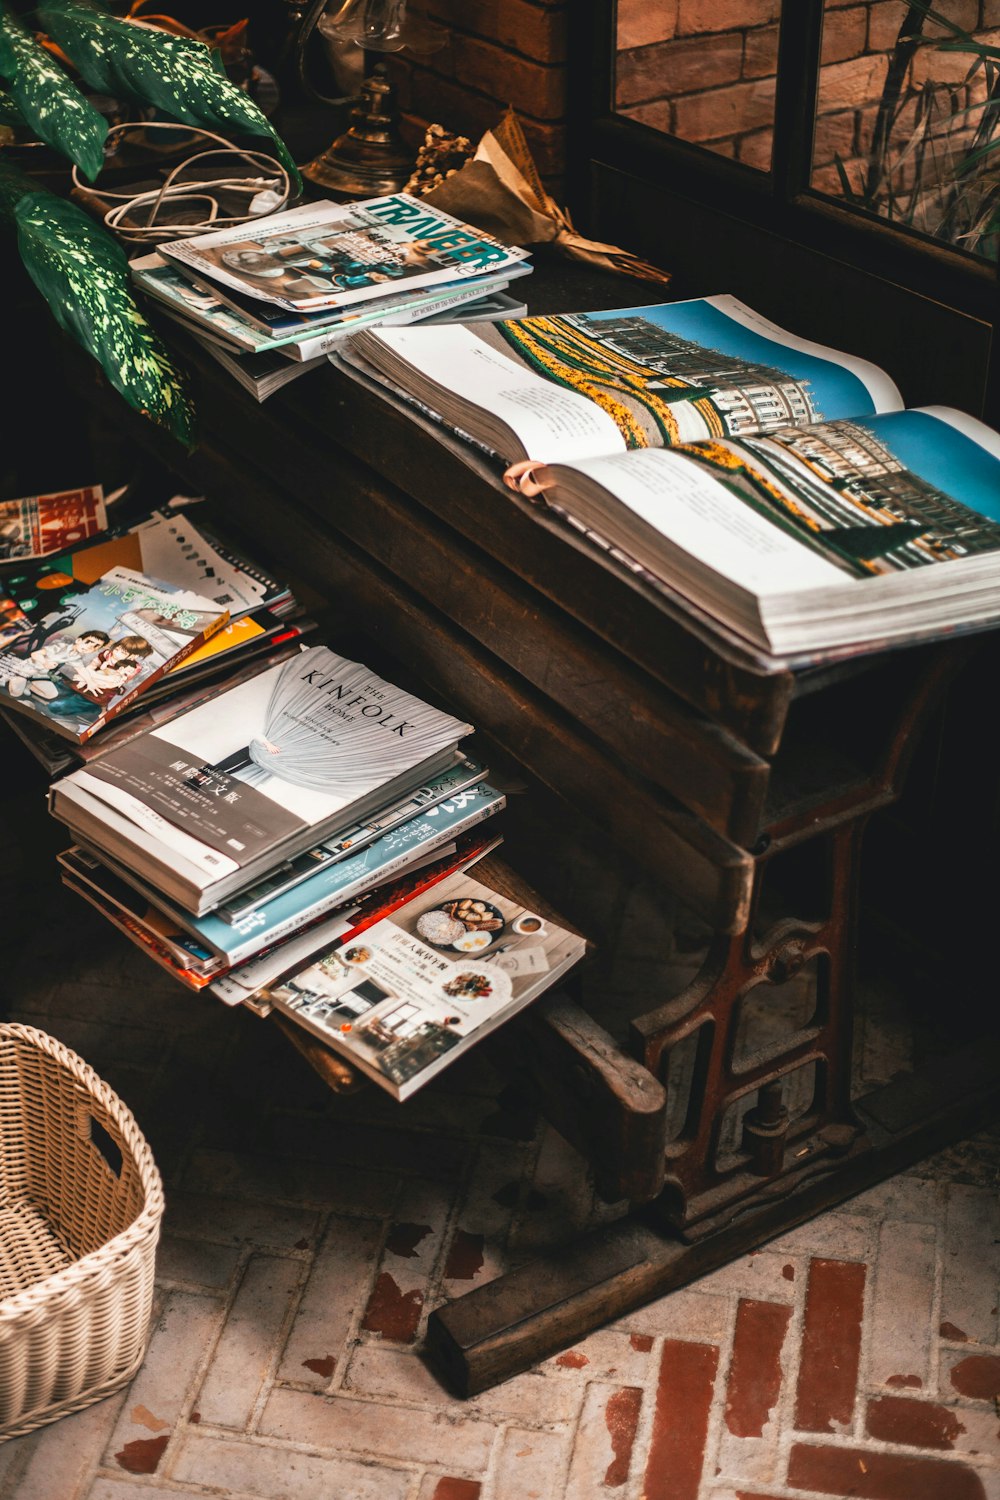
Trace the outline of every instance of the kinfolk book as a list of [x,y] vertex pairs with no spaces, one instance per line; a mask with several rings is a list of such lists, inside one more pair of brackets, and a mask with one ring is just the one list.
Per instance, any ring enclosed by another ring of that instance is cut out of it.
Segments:
[[457,743],[471,728],[325,647],[315,647],[155,729],[58,782],[50,794],[51,809],[82,840],[124,862],[187,911],[202,914],[276,865],[399,797],[458,761]]
[[28,623],[22,633],[6,643],[0,655],[0,705],[27,714],[61,736],[77,743],[85,742],[133,702],[135,698],[227,624],[228,612],[207,597],[169,587],[127,568],[113,568],[89,588],[63,596],[56,610]]
[[941,407],[906,411],[891,379],[867,361],[796,338],[727,296],[688,302],[518,321],[460,329],[384,331],[358,335],[352,357],[508,463],[507,483],[546,505],[646,581],[686,600],[772,656],[798,665],[840,652],[870,649],[1000,620],[1000,437],[970,417]]
[[399,1100],[405,1100],[450,1063],[550,987],[585,955],[586,941],[462,873],[450,877],[354,938],[348,938],[264,991],[273,1006],[326,1042]]
[[438,857],[436,852],[504,809],[504,795],[483,784],[447,803],[434,808],[375,840],[372,844],[251,911],[234,925],[213,912],[199,917],[182,911],[106,856],[106,865],[85,849],[72,849],[59,858],[74,879],[95,885],[104,897],[122,900],[122,883],[129,882],[125,900],[131,916],[143,921],[150,910],[167,920],[175,933],[179,928],[196,947],[230,966],[248,961],[257,951],[285,939],[407,871]]

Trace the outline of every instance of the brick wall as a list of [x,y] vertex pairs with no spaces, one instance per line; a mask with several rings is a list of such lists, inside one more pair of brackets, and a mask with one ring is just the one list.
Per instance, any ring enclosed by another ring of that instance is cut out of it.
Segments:
[[[770,163],[780,0],[618,0],[617,108],[631,118],[764,170]],[[822,71],[814,153],[815,185],[825,191],[839,192],[838,156],[856,185],[860,180],[891,53],[907,7],[900,0],[829,0],[825,15]],[[972,60],[966,56],[926,51],[919,55],[912,74],[915,82],[931,79],[955,84],[957,109],[975,102],[974,94],[959,88]],[[999,0],[938,0],[934,8],[960,26],[996,41],[989,28],[1000,26]],[[940,132],[946,137],[955,133],[954,122]]]
[[542,175],[555,185],[565,165],[566,57],[567,0],[425,0],[422,6],[413,6],[447,29],[449,39],[443,49],[422,58],[393,59],[390,70],[398,89],[404,134],[412,144],[420,143],[427,124],[435,121],[474,140],[496,122],[509,103],[518,111]]

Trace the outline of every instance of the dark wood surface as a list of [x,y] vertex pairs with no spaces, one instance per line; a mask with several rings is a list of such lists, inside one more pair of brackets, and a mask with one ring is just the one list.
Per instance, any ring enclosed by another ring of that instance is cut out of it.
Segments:
[[[103,474],[125,453],[151,455],[191,490],[207,490],[261,556],[331,606],[334,646],[358,639],[371,664],[476,723],[487,760],[494,746],[529,777],[528,822],[541,791],[553,794],[614,853],[709,924],[731,957],[722,987],[707,971],[668,1007],[662,1062],[649,1072],[589,1017],[561,1000],[536,1008],[496,1040],[513,1074],[544,1101],[554,1123],[588,1155],[603,1193],[648,1204],[684,1139],[663,1151],[667,1052],[682,1040],[690,1015],[714,1060],[695,1073],[710,1115],[720,1119],[742,1087],[728,1057],[734,1022],[748,984],[781,982],[797,925],[781,921],[758,947],[752,923],[767,861],[787,846],[857,838],[870,812],[894,800],[910,749],[969,648],[961,640],[797,671],[754,653],[683,605],[654,591],[504,487],[452,444],[330,367],[309,375],[258,408],[210,359],[176,337],[194,373],[202,426],[199,445],[187,455],[98,389],[81,357],[65,353],[93,401],[93,441]],[[830,927],[844,989],[819,1073],[839,1054],[836,1108],[817,1094],[811,1118],[796,1125],[793,1146],[815,1139],[815,1164],[785,1161],[723,1181],[713,1162],[708,1120],[705,1170],[693,1173],[675,1226],[702,1236],[694,1246],[681,1246],[663,1201],[656,1231],[632,1219],[548,1272],[531,1270],[434,1316],[434,1343],[460,1389],[477,1389],[533,1361],[623,1307],[678,1284],[901,1164],[934,1137],[905,1120],[899,1131],[849,1120],[850,968],[856,941],[854,896]],[[570,269],[532,287],[531,309],[637,304],[650,291],[607,277],[603,290]],[[971,1118],[956,1084],[947,1109],[929,1111],[940,1133]],[[813,1042],[792,1037],[761,1078],[803,1061]],[[842,863],[842,886],[857,884],[854,857]],[[795,890],[786,917],[801,915]],[[869,1149],[882,1128],[881,1156]],[[559,907],[559,889],[542,887]]]

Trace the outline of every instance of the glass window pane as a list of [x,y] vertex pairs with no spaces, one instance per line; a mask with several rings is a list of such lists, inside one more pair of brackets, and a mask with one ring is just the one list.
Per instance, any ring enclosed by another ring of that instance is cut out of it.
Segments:
[[1000,222],[1000,6],[993,0],[935,0],[931,4],[876,0],[865,6],[826,1],[812,177],[812,187],[988,259],[996,259]]
[[618,0],[615,105],[617,112],[646,125],[766,171],[770,169],[773,135],[776,61],[780,0]]

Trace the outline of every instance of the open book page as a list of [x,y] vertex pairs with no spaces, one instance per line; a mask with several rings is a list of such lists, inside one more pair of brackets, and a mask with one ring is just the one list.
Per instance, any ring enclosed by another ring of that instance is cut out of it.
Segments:
[[946,624],[979,622],[1000,616],[1000,438],[975,420],[947,409],[929,408],[693,444],[681,451],[633,453],[553,468],[551,493],[562,507],[710,611],[778,651],[896,636]]
[[513,320],[480,327],[370,331],[350,346],[366,364],[508,459],[560,462],[647,447],[659,447],[897,409],[903,404],[894,383],[876,365],[787,334],[730,296],[643,307]]

